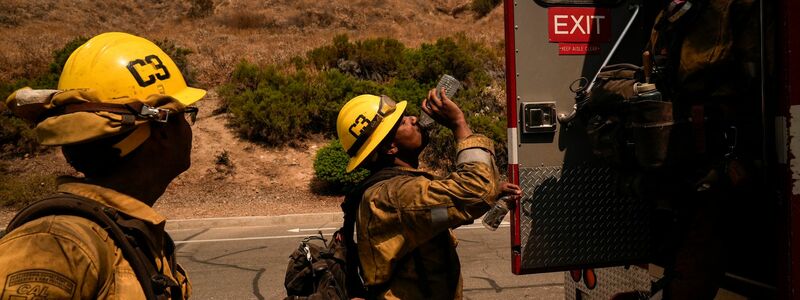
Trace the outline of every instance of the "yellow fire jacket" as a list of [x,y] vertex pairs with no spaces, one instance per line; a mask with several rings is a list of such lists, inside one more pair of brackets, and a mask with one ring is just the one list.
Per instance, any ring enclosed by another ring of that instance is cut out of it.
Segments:
[[498,193],[498,175],[492,154],[493,142],[484,136],[472,135],[458,144],[457,170],[444,178],[438,178],[424,171],[408,168],[400,168],[415,175],[401,175],[376,183],[365,191],[357,214],[357,239],[359,256],[363,271],[363,277],[372,295],[379,299],[460,299],[462,286],[459,261],[455,248],[458,241],[451,230],[464,224],[468,224],[485,213],[493,205]]
[[[26,223],[4,236],[0,241],[0,299],[146,299],[143,290],[132,268],[107,232],[97,224],[86,219],[74,216],[48,216]],[[166,219],[149,206],[133,198],[110,189],[84,183],[77,180],[63,178],[58,191],[85,197],[156,226],[163,228]],[[157,268],[168,278],[182,286],[184,299],[190,296],[191,287],[185,271],[178,264],[176,270],[172,270],[162,251],[156,258]]]

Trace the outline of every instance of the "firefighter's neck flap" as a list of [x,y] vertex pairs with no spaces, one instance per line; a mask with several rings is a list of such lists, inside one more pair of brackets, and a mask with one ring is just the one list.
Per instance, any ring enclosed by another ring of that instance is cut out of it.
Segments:
[[113,146],[120,150],[120,156],[125,156],[142,144],[150,135],[150,122],[166,122],[173,117],[182,117],[177,114],[187,113],[193,116],[198,110],[194,107],[188,107],[172,97],[164,95],[151,95],[146,100],[129,99],[114,99],[114,103],[108,103],[98,97],[98,93],[93,90],[72,90],[68,91],[48,90],[35,90],[25,88],[17,91],[7,98],[6,105],[18,116],[35,125],[34,131],[40,143],[44,145],[56,146],[82,143],[126,133],[130,134]]

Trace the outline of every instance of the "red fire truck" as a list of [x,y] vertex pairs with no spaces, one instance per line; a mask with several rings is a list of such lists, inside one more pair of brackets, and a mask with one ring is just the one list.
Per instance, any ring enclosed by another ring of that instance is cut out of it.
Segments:
[[[667,5],[703,4],[714,0],[637,1],[633,0],[505,0],[509,179],[523,188],[524,196],[518,200],[511,216],[512,272],[518,275],[565,270],[565,288],[568,299],[608,299],[636,291],[639,298],[660,299],[672,276],[669,268],[659,263],[659,247],[671,243],[680,244],[682,239],[668,240],[658,230],[664,221],[658,217],[659,205],[647,193],[624,192],[620,186],[638,184],[635,175],[628,178],[615,167],[594,154],[586,126],[574,115],[582,90],[591,93],[595,78],[602,66],[621,63],[643,64],[643,52],[649,40],[656,16]],[[749,192],[730,194],[716,212],[723,216],[711,236],[723,243],[718,252],[724,274],[718,283],[702,283],[720,287],[717,298],[800,299],[800,170],[796,153],[800,153],[800,55],[800,2],[791,0],[765,1],[754,0],[751,7],[756,10],[760,34],[752,36],[760,45],[752,70],[759,82],[748,122],[759,126],[746,140],[757,150]]]

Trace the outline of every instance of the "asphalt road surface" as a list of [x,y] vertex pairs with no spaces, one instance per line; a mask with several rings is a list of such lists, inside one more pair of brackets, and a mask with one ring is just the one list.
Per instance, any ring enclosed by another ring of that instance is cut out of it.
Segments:
[[[341,216],[327,214],[278,219],[271,217],[182,220],[169,221],[167,228],[176,242],[178,260],[188,272],[193,286],[192,299],[283,299],[286,295],[283,285],[289,254],[297,248],[302,238],[314,234],[320,229],[327,239],[340,225]],[[460,243],[457,249],[460,257],[464,279],[464,299],[564,299],[564,276],[563,272],[520,276],[512,274],[510,270],[509,229],[506,222],[495,232],[488,231],[478,221],[473,225],[463,226],[455,231]]]

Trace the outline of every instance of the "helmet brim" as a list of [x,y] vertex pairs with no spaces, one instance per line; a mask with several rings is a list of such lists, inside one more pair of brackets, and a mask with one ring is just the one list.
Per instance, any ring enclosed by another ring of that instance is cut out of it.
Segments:
[[394,127],[398,120],[402,117],[408,102],[406,100],[401,102],[397,103],[395,111],[384,119],[378,126],[373,134],[368,139],[355,156],[350,159],[345,172],[351,172],[362,164],[366,158],[370,156],[375,149],[386,137]]
[[186,87],[186,88],[172,95],[171,96],[177,100],[182,104],[186,106],[193,104],[201,99],[207,94],[206,90],[195,88],[190,87]]

